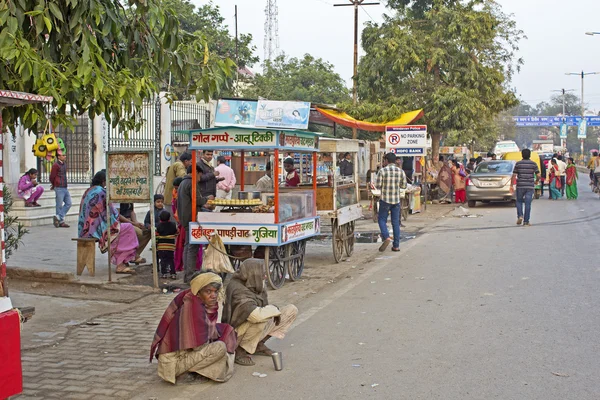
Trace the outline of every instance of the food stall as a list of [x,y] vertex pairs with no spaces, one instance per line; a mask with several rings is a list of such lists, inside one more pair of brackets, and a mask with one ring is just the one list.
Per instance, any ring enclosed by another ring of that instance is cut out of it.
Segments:
[[[331,221],[333,253],[336,263],[341,262],[344,252],[348,257],[352,255],[354,248],[354,235],[355,221],[363,216],[359,200],[358,163],[357,154],[359,150],[359,140],[322,138],[319,141],[319,152],[317,166],[317,212],[324,222]],[[352,155],[353,172],[352,176],[342,176],[336,172],[338,166],[337,158],[347,152]]]
[[[316,210],[316,197],[317,181],[312,180],[293,188],[281,187],[278,183],[281,165],[279,161],[281,153],[312,154],[312,171],[316,170],[316,154],[319,144],[319,135],[311,132],[247,127],[219,127],[202,130],[191,130],[186,132],[190,135],[190,149],[193,153],[192,160],[197,160],[196,155],[197,150],[228,151],[239,152],[242,166],[247,152],[267,152],[271,161],[274,183],[272,192],[246,192],[245,171],[238,178],[241,190],[238,198],[226,201],[216,199],[212,204],[224,207],[218,212],[199,212],[190,224],[190,244],[208,244],[211,235],[219,235],[226,246],[238,246],[253,247],[254,251],[245,257],[264,257],[268,280],[271,287],[275,289],[282,287],[287,277],[292,280],[298,279],[302,274],[307,240],[320,233],[320,220]],[[192,209],[196,209],[195,184],[193,185]],[[196,169],[192,166],[192,182],[196,182]],[[299,160],[309,160],[305,156]],[[299,165],[300,169],[309,167]]]

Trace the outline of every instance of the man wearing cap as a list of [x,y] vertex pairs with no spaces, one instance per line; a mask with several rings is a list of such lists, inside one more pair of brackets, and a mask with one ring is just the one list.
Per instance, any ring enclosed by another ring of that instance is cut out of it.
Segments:
[[219,300],[223,299],[224,292],[221,277],[211,272],[197,273],[191,281],[190,288],[181,292],[170,304],[166,310],[156,330],[151,348],[150,363],[155,356],[158,360],[158,374],[163,380],[175,384],[178,377],[187,373],[186,380],[190,382],[201,382],[208,379],[218,382],[225,382],[233,376],[234,354],[237,344],[236,335],[232,326],[228,324],[217,323],[218,317]]

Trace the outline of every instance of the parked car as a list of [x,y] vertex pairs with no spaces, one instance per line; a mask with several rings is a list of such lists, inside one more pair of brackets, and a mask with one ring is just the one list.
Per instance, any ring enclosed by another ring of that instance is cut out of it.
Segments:
[[513,170],[516,162],[507,160],[496,160],[494,161],[485,161],[479,164],[474,171],[469,177],[466,189],[468,205],[470,207],[475,207],[477,201],[487,202],[496,201],[510,201],[515,199],[514,195],[510,192]]

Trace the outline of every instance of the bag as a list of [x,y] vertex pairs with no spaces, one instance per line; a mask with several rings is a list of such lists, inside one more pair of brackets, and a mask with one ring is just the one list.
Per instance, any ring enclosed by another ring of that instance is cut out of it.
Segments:
[[209,244],[204,254],[202,269],[211,271],[218,274],[223,273],[228,273],[232,274],[235,273],[232,266],[231,261],[228,255],[223,242],[219,235],[215,235],[210,238]]
[[555,179],[555,185],[556,189],[560,189],[562,188],[562,184],[560,178],[561,177],[556,176]]

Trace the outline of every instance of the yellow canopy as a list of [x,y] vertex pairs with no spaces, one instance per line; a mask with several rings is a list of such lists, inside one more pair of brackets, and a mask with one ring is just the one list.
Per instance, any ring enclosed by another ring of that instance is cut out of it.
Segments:
[[422,109],[411,111],[403,114],[395,120],[384,123],[375,123],[358,120],[341,111],[316,107],[316,110],[325,117],[341,125],[352,128],[356,128],[362,130],[377,132],[385,132],[385,127],[389,125],[407,125],[412,123],[423,117],[424,113]]

